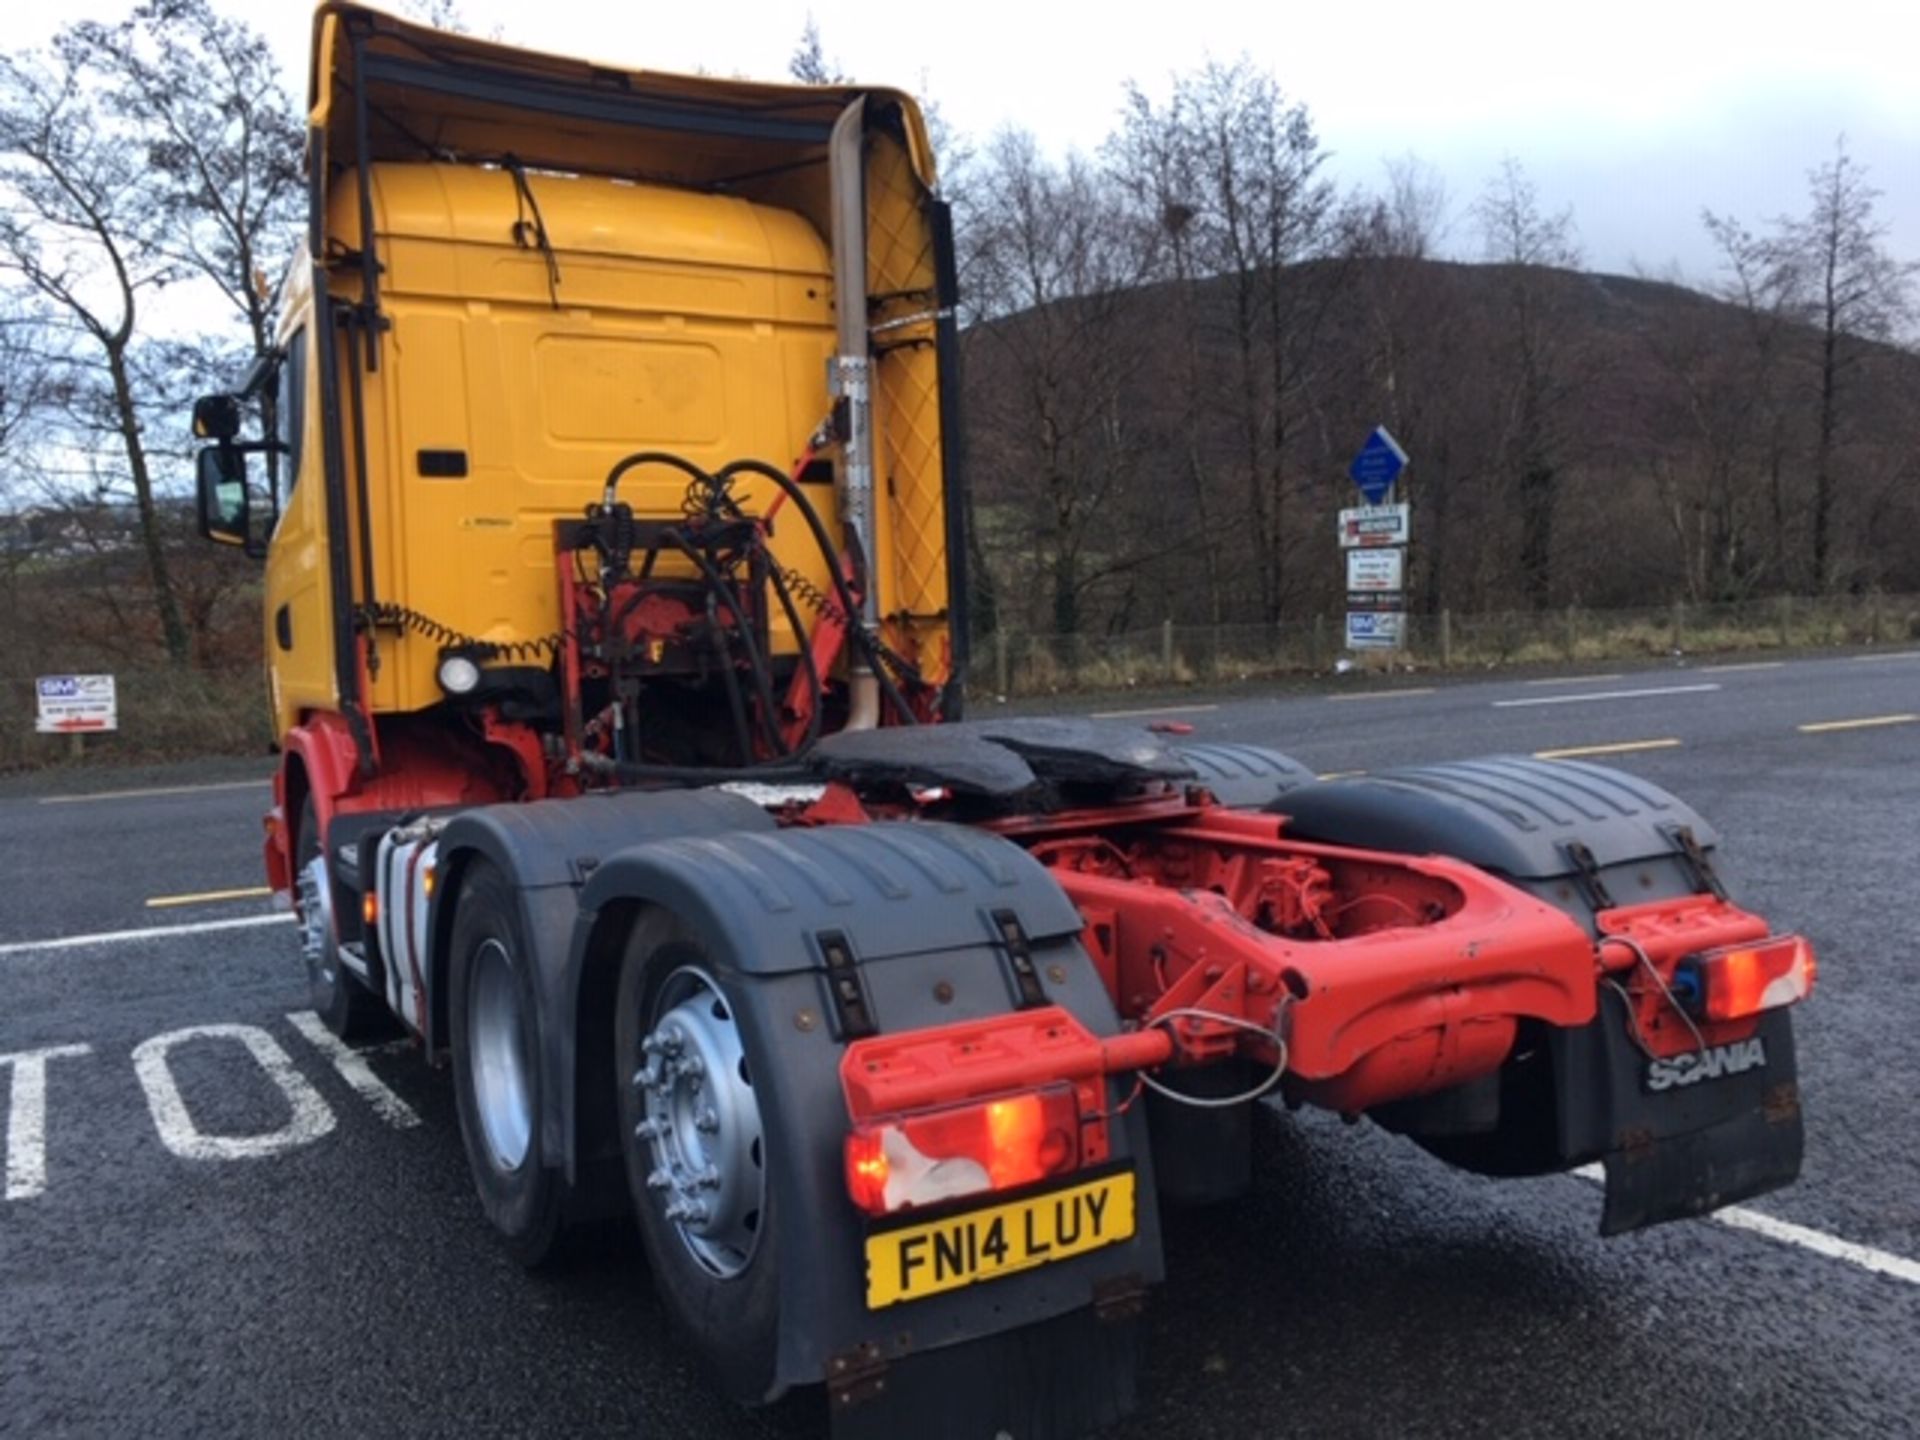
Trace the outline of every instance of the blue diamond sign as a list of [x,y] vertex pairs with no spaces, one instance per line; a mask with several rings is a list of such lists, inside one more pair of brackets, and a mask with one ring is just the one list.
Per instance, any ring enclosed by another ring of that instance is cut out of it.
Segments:
[[1408,464],[1408,456],[1385,428],[1381,426],[1374,429],[1350,465],[1349,475],[1370,504],[1379,504]]

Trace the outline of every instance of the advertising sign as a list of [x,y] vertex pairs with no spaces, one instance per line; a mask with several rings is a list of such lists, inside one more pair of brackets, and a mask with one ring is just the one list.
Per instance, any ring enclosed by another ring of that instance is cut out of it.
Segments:
[[115,682],[113,675],[60,675],[38,677],[36,684],[37,700],[36,733],[72,733],[117,730],[117,712]]
[[1396,592],[1404,590],[1404,550],[1397,547],[1350,548],[1345,554],[1347,575],[1346,587],[1349,592]]
[[1343,509],[1338,512],[1338,533],[1340,548],[1403,546],[1408,543],[1410,530],[1409,507],[1405,502],[1392,505],[1374,505]]
[[1378,650],[1402,648],[1405,634],[1405,611],[1349,611],[1346,616],[1346,647],[1352,650]]

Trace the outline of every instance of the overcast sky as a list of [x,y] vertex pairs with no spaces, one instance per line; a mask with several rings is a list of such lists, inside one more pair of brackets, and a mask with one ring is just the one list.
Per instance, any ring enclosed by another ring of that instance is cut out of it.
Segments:
[[[1548,0],[1316,0],[1177,0],[1162,4],[975,0],[883,4],[876,0],[707,0],[703,3],[460,0],[473,29],[515,43],[637,66],[781,78],[810,8],[829,57],[859,79],[909,88],[936,99],[956,128],[980,137],[1007,123],[1028,127],[1055,153],[1096,147],[1113,122],[1127,78],[1162,92],[1172,71],[1247,52],[1311,110],[1343,185],[1377,185],[1385,159],[1413,152],[1445,176],[1456,217],[1449,249],[1469,255],[1477,245],[1463,212],[1505,152],[1522,162],[1550,207],[1571,207],[1590,267],[1618,271],[1682,266],[1694,279],[1709,278],[1714,261],[1698,222],[1703,205],[1757,223],[1804,206],[1806,170],[1831,156],[1838,135],[1870,170],[1896,255],[1920,259],[1920,0],[1667,0],[1560,6]],[[299,0],[223,0],[266,32],[303,92],[311,9]],[[10,46],[74,17],[119,15],[132,0],[35,0],[25,23],[22,0],[4,26]]]

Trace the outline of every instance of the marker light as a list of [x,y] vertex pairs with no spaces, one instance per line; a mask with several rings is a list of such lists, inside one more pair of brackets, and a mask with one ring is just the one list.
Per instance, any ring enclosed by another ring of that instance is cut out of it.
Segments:
[[1799,936],[1773,937],[1759,943],[1728,947],[1691,958],[1682,966],[1682,974],[1692,972],[1698,1014],[1710,1022],[1745,1018],[1799,1002],[1811,993],[1817,978],[1818,965],[1810,944]]
[[459,654],[445,654],[440,661],[438,669],[438,681],[444,691],[451,695],[459,696],[468,694],[476,688],[481,678],[481,668],[469,657]]
[[869,1214],[883,1214],[980,1193],[1016,1188],[1070,1171],[1080,1164],[1078,1104],[1072,1086],[1062,1085],[993,1100],[917,1113],[857,1127],[846,1139],[845,1156],[848,1190],[856,1205]]
[[379,911],[377,895],[371,890],[364,894],[362,902],[362,915],[364,924],[370,929],[377,923]]

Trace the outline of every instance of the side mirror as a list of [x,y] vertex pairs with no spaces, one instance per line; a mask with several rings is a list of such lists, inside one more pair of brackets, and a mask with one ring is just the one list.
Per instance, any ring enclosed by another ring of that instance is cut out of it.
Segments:
[[242,418],[240,402],[233,396],[224,394],[202,396],[194,402],[192,421],[193,434],[196,438],[224,443],[232,441],[239,434]]
[[196,465],[198,519],[201,535],[218,543],[244,546],[250,553],[254,552],[250,528],[251,515],[247,479],[247,458],[245,453],[225,442],[204,447],[197,455]]

